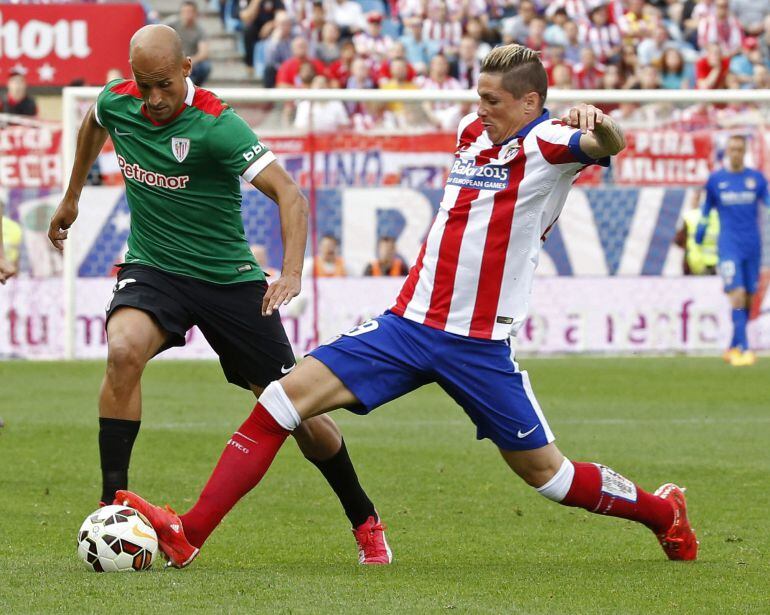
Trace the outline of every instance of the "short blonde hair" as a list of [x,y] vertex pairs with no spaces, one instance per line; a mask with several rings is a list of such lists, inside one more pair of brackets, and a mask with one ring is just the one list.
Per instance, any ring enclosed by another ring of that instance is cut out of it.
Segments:
[[494,48],[484,59],[481,66],[481,73],[503,74],[503,87],[517,99],[529,92],[534,91],[540,95],[542,105],[546,100],[548,82],[547,75],[537,52],[525,46],[516,44],[510,44]]

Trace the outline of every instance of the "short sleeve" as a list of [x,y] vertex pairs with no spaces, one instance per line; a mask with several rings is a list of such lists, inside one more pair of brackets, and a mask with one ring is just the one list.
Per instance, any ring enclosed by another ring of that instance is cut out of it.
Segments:
[[118,83],[123,81],[123,79],[115,79],[106,84],[97,97],[94,107],[94,116],[97,123],[104,128],[107,128],[107,123],[109,120],[109,103],[113,96],[110,88]]
[[580,129],[573,128],[558,120],[547,120],[538,126],[534,135],[537,142],[537,146],[544,159],[563,173],[574,173],[588,165],[597,164],[608,168],[611,159],[607,157],[595,159],[587,155],[580,147],[580,139],[582,135]]
[[220,115],[209,130],[207,137],[209,151],[218,162],[234,175],[242,176],[246,181],[251,181],[272,162],[276,159],[275,155],[260,141],[257,136],[241,117],[236,114],[232,109],[228,109]]

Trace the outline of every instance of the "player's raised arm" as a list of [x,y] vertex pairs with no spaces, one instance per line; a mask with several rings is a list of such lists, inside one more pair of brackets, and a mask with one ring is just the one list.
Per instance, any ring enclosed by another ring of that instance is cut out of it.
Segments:
[[617,154],[625,148],[625,138],[621,129],[613,119],[607,116],[599,109],[591,105],[581,104],[572,108],[561,120],[574,128],[579,128],[583,133],[580,139],[580,149],[587,155],[594,159],[599,159]]
[[85,184],[88,173],[107,139],[108,133],[96,120],[94,105],[87,113],[82,123],[78,134],[74,164],[67,189],[51,220],[48,235],[50,240],[56,249],[63,250],[63,241],[67,238],[69,228],[74,222],[78,214],[78,203],[82,189]]
[[307,238],[308,205],[306,200],[296,184],[279,163],[273,161],[251,181],[254,186],[278,204],[284,253],[280,278],[269,286],[264,298],[262,308],[263,315],[270,315],[274,309],[286,304],[300,292],[302,270]]

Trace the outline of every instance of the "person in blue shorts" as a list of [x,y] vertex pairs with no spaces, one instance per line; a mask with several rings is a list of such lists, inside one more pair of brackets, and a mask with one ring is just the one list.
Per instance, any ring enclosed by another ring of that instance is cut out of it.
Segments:
[[174,567],[187,567],[227,512],[262,479],[286,438],[305,420],[341,407],[364,414],[427,383],[437,383],[465,412],[476,427],[476,437],[491,439],[510,468],[546,499],[599,514],[634,520],[653,531],[669,560],[695,560],[699,543],[690,525],[683,488],[666,482],[652,494],[606,465],[568,460],[554,443],[555,438],[535,396],[528,373],[518,367],[508,338],[525,322],[539,250],[559,216],[576,175],[590,164],[604,165],[626,145],[621,128],[592,105],[575,105],[563,118],[552,118],[543,106],[547,96],[548,77],[537,52],[517,44],[494,48],[484,59],[479,77],[477,110],[459,121],[454,162],[447,178],[440,209],[395,303],[383,315],[360,325],[313,350],[291,373],[267,386],[255,408],[229,441],[197,503],[182,515],[154,505],[135,493],[120,490],[115,497],[145,515],[157,532],[160,547]]
[[729,346],[724,355],[725,361],[735,366],[754,365],[757,356],[748,348],[747,325],[749,309],[758,285],[761,260],[761,237],[759,219],[759,204],[770,205],[767,181],[760,171],[745,167],[745,159],[747,143],[744,135],[734,135],[729,138],[725,152],[726,163],[724,167],[712,173],[707,181],[705,189],[706,196],[702,209],[701,222],[696,233],[696,243],[703,244],[708,219],[712,209],[717,208],[720,222],[720,233],[718,243],[719,264],[718,269],[724,283],[724,289],[729,298],[732,309],[733,335]]

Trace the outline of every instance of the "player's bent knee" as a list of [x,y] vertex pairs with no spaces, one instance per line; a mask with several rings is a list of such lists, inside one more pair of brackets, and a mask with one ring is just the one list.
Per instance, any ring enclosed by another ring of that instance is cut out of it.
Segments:
[[259,402],[280,426],[289,431],[293,431],[301,424],[301,418],[292,402],[287,395],[279,381],[273,381],[267,386],[262,394],[259,398]]
[[128,339],[121,336],[110,340],[108,347],[108,355],[107,359],[108,367],[108,372],[115,370],[122,372],[126,375],[131,373],[136,374],[140,374],[146,364],[146,360],[139,348]]
[[556,502],[562,502],[567,495],[574,479],[575,469],[571,461],[565,457],[559,469],[547,482],[536,488],[539,493],[546,498]]

